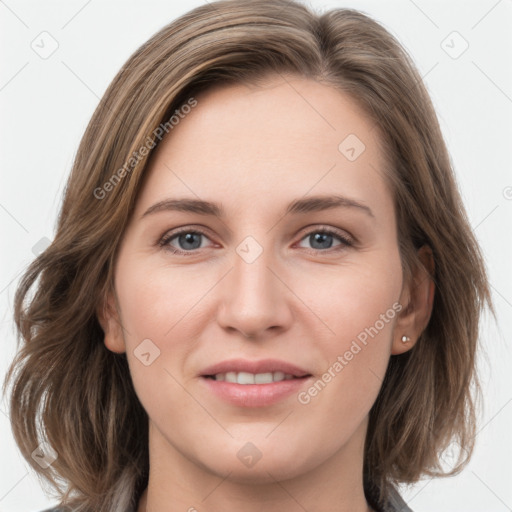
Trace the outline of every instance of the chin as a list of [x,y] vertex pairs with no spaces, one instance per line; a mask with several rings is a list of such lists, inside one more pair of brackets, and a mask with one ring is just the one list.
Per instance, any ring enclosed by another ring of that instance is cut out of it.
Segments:
[[[212,450],[210,445],[207,458],[201,458],[195,462],[209,472],[224,478],[228,475],[227,480],[241,484],[261,485],[284,481],[295,478],[312,470],[323,462],[329,456],[319,450],[314,450],[310,440],[292,445],[284,443],[280,440],[277,444],[263,438],[260,442],[246,442],[234,441],[228,446],[218,450]],[[305,451],[304,446],[308,446],[308,452]]]
[[277,481],[285,481],[299,476],[307,471],[307,469],[290,462],[291,459],[284,459],[278,462],[270,461],[263,461],[262,459],[252,467],[245,467],[237,461],[235,462],[224,464],[220,467],[216,466],[207,468],[213,473],[232,482],[239,484],[252,485],[263,485],[275,483]]

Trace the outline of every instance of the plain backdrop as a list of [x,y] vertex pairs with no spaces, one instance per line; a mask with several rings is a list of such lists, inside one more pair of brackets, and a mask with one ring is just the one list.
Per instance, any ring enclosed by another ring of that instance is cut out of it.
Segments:
[[[481,415],[475,454],[469,466],[459,476],[443,479],[426,479],[402,492],[414,512],[503,512],[512,510],[512,437],[512,360],[510,346],[512,323],[511,235],[512,231],[512,68],[512,0],[449,1],[405,0],[385,1],[309,0],[313,8],[349,7],[359,9],[377,19],[400,40],[415,60],[431,94],[449,148],[473,229],[485,253],[498,319],[497,323],[485,318],[481,339],[487,355],[479,359],[485,400]],[[131,53],[158,30],[184,12],[203,4],[203,0],[163,1],[107,0],[27,1],[0,0],[0,38],[3,50],[0,71],[1,186],[0,191],[1,267],[0,277],[1,333],[0,377],[4,374],[17,346],[12,319],[12,300],[21,272],[54,235],[55,222],[64,185],[83,131],[105,89]],[[11,435],[5,399],[0,404],[0,512],[26,512],[42,510],[54,502],[40,488],[39,481],[20,456]]]

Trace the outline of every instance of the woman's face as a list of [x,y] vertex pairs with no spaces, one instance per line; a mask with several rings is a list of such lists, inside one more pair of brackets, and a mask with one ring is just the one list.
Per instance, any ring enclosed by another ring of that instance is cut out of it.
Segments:
[[196,97],[198,103],[172,130],[153,155],[136,207],[123,239],[115,269],[115,287],[122,334],[106,336],[107,347],[126,352],[136,392],[150,419],[150,446],[170,460],[190,461],[197,468],[243,482],[290,478],[338,461],[361,460],[369,410],[377,397],[390,355],[399,351],[397,321],[401,307],[402,277],[392,196],[383,178],[384,161],[376,127],[346,95],[323,84],[296,77],[274,77],[258,88],[239,85],[216,87]]

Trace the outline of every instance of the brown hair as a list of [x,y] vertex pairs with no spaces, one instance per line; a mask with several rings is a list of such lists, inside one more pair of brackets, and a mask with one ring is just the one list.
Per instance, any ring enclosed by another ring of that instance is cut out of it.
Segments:
[[[419,75],[404,49],[382,26],[356,10],[337,9],[319,15],[291,0],[222,0],[196,8],[160,30],[128,59],[109,87],[93,115],[80,144],[66,188],[55,237],[51,245],[28,266],[15,295],[15,320],[22,344],[5,380],[12,383],[10,414],[15,439],[28,462],[63,495],[62,502],[82,511],[122,510],[135,505],[148,480],[148,418],[134,391],[125,354],[116,354],[106,349],[95,309],[113,287],[113,271],[117,250],[140,189],[149,156],[157,141],[157,131],[189,97],[215,84],[255,81],[271,73],[290,73],[329,84],[350,95],[376,124],[381,134],[390,167],[386,171],[393,190],[404,273],[417,264],[416,249],[425,244],[431,247],[435,262],[436,297],[430,322],[411,351],[391,358],[379,396],[371,411],[364,458],[364,482],[367,495],[382,502],[395,482],[415,482],[420,476],[441,474],[439,455],[452,439],[458,442],[467,460],[472,450],[475,431],[475,409],[471,386],[476,383],[475,358],[480,313],[486,302],[492,308],[484,264],[458,192],[448,154],[431,101]],[[43,470],[30,455],[43,439],[59,454],[51,466]],[[466,462],[464,456],[451,473],[460,470]]]

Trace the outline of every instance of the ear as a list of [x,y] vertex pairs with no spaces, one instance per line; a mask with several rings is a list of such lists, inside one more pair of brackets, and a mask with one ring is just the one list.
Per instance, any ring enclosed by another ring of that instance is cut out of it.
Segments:
[[113,352],[118,353],[122,353],[126,351],[125,343],[123,334],[123,330],[114,294],[110,291],[109,294],[101,301],[96,310],[98,320],[104,332],[104,343],[107,348]]
[[395,324],[391,354],[395,355],[404,353],[412,348],[428,324],[432,312],[435,287],[433,279],[435,268],[435,264],[432,251],[429,246],[425,245],[419,249],[417,254],[421,264],[414,268],[409,282],[404,284],[400,300],[402,307]]

